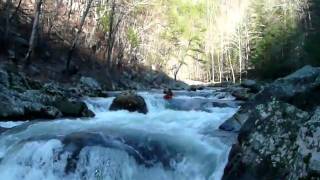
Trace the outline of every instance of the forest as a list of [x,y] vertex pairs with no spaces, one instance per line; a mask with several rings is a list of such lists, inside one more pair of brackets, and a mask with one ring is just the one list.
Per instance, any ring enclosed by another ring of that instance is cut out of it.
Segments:
[[318,29],[320,20],[317,11],[319,5],[311,0],[247,0],[243,1],[237,0],[160,0],[68,0],[44,1],[19,0],[15,1],[8,0],[1,4],[1,30],[3,34],[1,41],[1,48],[5,55],[11,55],[19,45],[12,39],[12,35],[24,40],[24,45],[28,47],[20,51],[20,64],[32,64],[38,57],[49,55],[48,47],[61,48],[59,56],[64,58],[64,70],[71,71],[78,67],[76,59],[81,58],[89,64],[98,63],[99,69],[104,69],[106,77],[116,73],[121,73],[123,67],[133,68],[139,65],[149,69],[163,72],[175,79],[217,83],[228,82],[239,82],[245,77],[252,77],[266,79],[273,79],[287,74],[306,64],[319,65],[317,49],[319,34]]
[[0,0],[0,180],[166,180],[320,180],[320,0]]

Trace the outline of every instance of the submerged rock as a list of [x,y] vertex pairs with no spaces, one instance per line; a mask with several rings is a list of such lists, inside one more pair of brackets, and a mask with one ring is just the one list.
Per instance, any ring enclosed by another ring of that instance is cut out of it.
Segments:
[[61,140],[64,145],[63,149],[71,154],[67,160],[67,164],[65,168],[65,172],[70,173],[74,172],[77,168],[78,161],[82,150],[87,147],[97,146],[119,150],[124,151],[130,156],[134,158],[137,163],[149,168],[155,166],[159,165],[160,162],[164,168],[171,170],[175,168],[173,161],[181,161],[182,154],[177,153],[175,149],[171,146],[164,143],[156,139],[153,139],[148,136],[141,134],[139,136],[125,135],[117,136],[110,134],[110,135],[101,133],[83,132],[76,132],[68,135]]
[[137,112],[146,114],[148,111],[147,106],[143,98],[135,93],[131,92],[124,92],[117,96],[113,101],[110,107],[110,110],[114,111],[117,110],[127,110],[131,112],[133,112],[137,111]]

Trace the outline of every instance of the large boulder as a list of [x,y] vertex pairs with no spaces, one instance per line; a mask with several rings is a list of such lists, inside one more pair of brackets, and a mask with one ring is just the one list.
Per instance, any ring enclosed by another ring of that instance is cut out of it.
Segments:
[[292,173],[291,178],[302,177],[306,179],[320,179],[320,107],[317,107],[315,111],[309,121],[303,124],[299,131],[298,137],[295,143],[299,146],[296,160],[294,162],[296,165],[294,169],[295,173]]
[[265,86],[263,89],[256,94],[250,93],[249,89],[238,87],[234,87],[230,90],[232,95],[236,97],[237,100],[244,100],[249,101],[244,105],[243,105],[237,113],[233,117],[229,119],[220,126],[220,130],[233,131],[238,132],[243,125],[247,120],[251,111],[255,110],[256,104],[267,102],[273,99],[275,99],[294,105],[302,110],[306,110],[310,109],[312,110],[320,104],[320,69],[310,66],[306,66],[301,69],[286,77],[277,79],[277,80],[270,84]]
[[147,106],[143,98],[143,97],[140,96],[133,92],[124,92],[117,96],[113,101],[110,107],[111,112],[112,111],[119,110],[127,110],[131,112],[133,112],[137,111],[137,112],[146,114],[148,111]]
[[[320,68],[309,66],[305,66],[292,74],[287,76],[283,78],[279,78],[274,82],[265,87],[259,94],[254,98],[259,101],[264,101],[265,99],[269,99],[273,97],[283,101],[291,103],[303,108],[304,105],[313,106],[320,102],[318,96],[312,96],[310,99],[310,94],[313,93],[317,94],[320,90]],[[304,99],[310,100],[311,105],[307,104],[303,104],[300,100]]]
[[320,135],[320,106],[320,99],[319,95],[320,91],[320,69],[309,66],[305,66],[291,75],[281,78],[266,86],[240,109],[235,115],[220,126],[222,130],[239,132],[238,141],[232,148],[229,157],[229,161],[224,174],[223,179],[292,179],[320,179],[320,143],[319,139]]
[[[309,113],[300,110],[289,104],[274,100],[263,104],[259,104],[250,115],[240,131],[238,139],[238,144],[234,148],[229,158],[229,162],[225,170],[223,179],[227,180],[240,179],[297,179],[306,177],[307,172],[299,173],[296,171],[298,163],[297,157],[299,146],[299,129],[311,119]],[[305,162],[305,166],[309,166],[309,162]]]

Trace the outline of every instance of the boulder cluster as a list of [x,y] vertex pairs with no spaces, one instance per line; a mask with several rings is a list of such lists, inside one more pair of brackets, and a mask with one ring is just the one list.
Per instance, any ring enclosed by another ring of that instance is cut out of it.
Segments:
[[[320,91],[320,68],[306,66],[301,69],[288,76],[278,79],[272,83],[266,85],[257,90],[240,109],[235,115],[220,126],[221,130],[238,132],[238,142],[233,146],[229,157],[229,161],[225,169],[223,179],[227,180],[240,179],[266,179],[320,179],[320,101],[319,97]],[[253,86],[254,82],[249,85]]]
[[99,84],[93,78],[81,78],[80,82],[72,88],[67,88],[57,83],[52,83],[54,82],[43,84],[29,78],[22,73],[7,70],[4,68],[0,68],[0,121],[13,120],[51,119],[63,117],[90,117],[94,116],[94,113],[88,109],[87,105],[81,100],[81,96],[92,96],[101,95],[102,92]]

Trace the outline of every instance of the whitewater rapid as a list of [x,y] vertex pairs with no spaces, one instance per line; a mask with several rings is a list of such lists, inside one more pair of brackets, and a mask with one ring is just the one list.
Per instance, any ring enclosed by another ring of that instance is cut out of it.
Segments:
[[215,133],[219,126],[237,111],[238,106],[219,108],[212,105],[212,101],[233,101],[232,97],[227,96],[223,98],[219,97],[219,93],[214,94],[211,90],[195,93],[183,92],[176,92],[175,99],[170,102],[163,100],[161,92],[140,92],[139,94],[144,97],[149,111],[148,114],[131,113],[127,111],[107,111],[114,97],[106,98],[96,98],[86,99],[87,106],[97,115],[93,118],[71,119],[61,119],[52,121],[24,122],[15,123],[11,122],[0,123],[2,127],[11,128],[0,135],[0,179],[9,180],[32,180],[36,179],[57,180],[71,180],[75,179],[88,180],[193,180],[217,180],[221,179],[231,145]]

